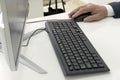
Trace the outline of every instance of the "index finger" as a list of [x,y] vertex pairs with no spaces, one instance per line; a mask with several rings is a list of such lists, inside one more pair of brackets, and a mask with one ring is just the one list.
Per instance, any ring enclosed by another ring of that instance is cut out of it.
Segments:
[[75,9],[67,15],[69,15],[69,17],[73,17],[71,16],[74,15],[77,11],[83,7],[85,7],[85,5],[81,6]]

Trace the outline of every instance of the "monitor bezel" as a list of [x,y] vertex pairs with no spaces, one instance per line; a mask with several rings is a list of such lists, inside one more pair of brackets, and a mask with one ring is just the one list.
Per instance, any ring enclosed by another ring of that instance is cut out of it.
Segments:
[[[0,0],[2,13],[4,26],[3,25],[2,32],[1,31],[2,35],[1,38],[2,36],[2,41],[1,39],[2,43],[2,49],[6,56],[6,58],[11,70],[13,71],[17,70],[18,65],[19,61],[19,57],[21,50],[21,46],[23,38],[25,26],[26,20],[28,16],[29,8],[29,3],[26,4],[26,8],[25,11],[26,9],[25,16],[25,17],[23,25],[24,27],[22,32],[21,39],[19,45],[18,51],[16,52],[18,52],[16,58],[17,59],[14,59],[14,55],[12,46],[11,42],[12,44],[11,40],[13,39],[11,39],[10,30],[8,18],[8,14],[7,16],[8,12],[7,14],[6,0]],[[26,0],[27,2],[29,1],[27,0]]]

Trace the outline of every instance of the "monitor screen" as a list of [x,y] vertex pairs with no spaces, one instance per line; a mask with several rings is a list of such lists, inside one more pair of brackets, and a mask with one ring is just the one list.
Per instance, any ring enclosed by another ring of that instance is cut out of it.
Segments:
[[4,29],[4,39],[3,43],[4,41],[6,42],[2,44],[4,45],[1,46],[4,47],[5,53],[7,57],[7,60],[9,63],[11,70],[16,70],[17,68],[18,58],[20,51],[21,47],[22,39],[24,32],[24,28],[27,16],[28,16],[28,9],[29,3],[28,5],[28,0],[0,0],[2,13],[3,17]]

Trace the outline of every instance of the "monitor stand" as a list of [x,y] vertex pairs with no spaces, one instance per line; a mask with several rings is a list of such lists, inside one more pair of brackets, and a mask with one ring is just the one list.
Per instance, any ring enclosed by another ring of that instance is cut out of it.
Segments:
[[33,62],[23,55],[20,55],[19,62],[24,65],[28,67],[36,72],[40,73],[41,74],[47,74],[47,72],[38,65]]
[[[24,55],[20,54],[19,58],[19,62],[24,65],[30,68],[36,72],[40,73],[41,74],[47,74],[47,71],[46,71],[42,68],[30,60],[26,57]],[[27,40],[31,35],[34,31],[31,31],[31,32],[24,34],[23,41]],[[0,52],[2,52],[2,44],[0,39]],[[37,31],[34,35],[38,34],[39,33],[43,31]]]
[[[20,60],[20,63],[28,67],[37,72],[41,74],[47,74],[47,72],[39,66],[33,62],[23,55],[21,53],[20,57],[19,62]],[[32,34],[34,31],[30,31],[32,32],[29,32],[25,34],[24,33],[23,41],[27,40]],[[43,31],[37,31],[34,35],[35,35],[39,33]]]

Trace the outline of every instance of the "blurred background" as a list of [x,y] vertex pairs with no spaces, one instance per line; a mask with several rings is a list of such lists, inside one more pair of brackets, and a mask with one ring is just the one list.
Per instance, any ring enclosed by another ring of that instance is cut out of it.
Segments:
[[[36,18],[44,16],[44,12],[48,12],[48,8],[49,2],[50,0],[29,0],[30,5],[29,14],[28,18],[31,19],[32,18]],[[85,4],[86,3],[90,3],[103,4],[107,4],[111,2],[118,1],[120,1],[120,0],[63,0],[65,4],[65,12],[69,12],[76,8],[77,7]],[[59,9],[63,9],[63,7],[61,3],[61,0],[57,0],[57,4]],[[55,0],[51,0],[51,7],[54,9],[55,9]],[[1,12],[1,8],[0,10]]]

